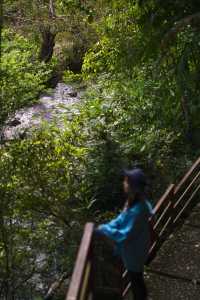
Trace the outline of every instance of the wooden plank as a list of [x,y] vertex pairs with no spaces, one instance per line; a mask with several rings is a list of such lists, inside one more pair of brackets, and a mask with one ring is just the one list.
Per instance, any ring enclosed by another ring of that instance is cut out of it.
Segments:
[[122,279],[126,278],[128,276],[128,272],[129,271],[125,270],[122,275]]
[[152,258],[148,260],[148,264],[152,259],[153,256],[154,258],[157,252],[160,248],[163,242],[167,232],[171,232],[170,231],[172,227],[178,219],[188,206],[191,202],[193,198],[196,194],[200,188],[200,185],[199,185],[192,194],[189,199],[185,204],[184,202],[184,206],[178,213],[178,215],[174,215],[174,211],[172,209],[172,213],[170,217],[166,220],[165,219],[165,224],[163,219],[162,221],[162,226],[160,232],[158,232],[157,240],[155,241],[151,247],[149,253],[149,257]]
[[175,194],[177,194],[182,187],[191,175],[196,168],[200,166],[200,157],[199,157],[189,170],[176,187],[174,191]]
[[175,209],[181,201],[182,201],[184,197],[193,185],[197,180],[198,179],[200,178],[200,171],[199,171],[188,186],[187,187],[181,196],[175,201],[174,205]]
[[125,270],[122,275],[122,289],[121,293],[122,291],[122,295],[124,291],[127,286],[130,282],[130,279],[128,275],[128,271],[126,270]]
[[[153,223],[154,223],[153,228],[155,230],[156,236],[154,241],[151,245],[149,252],[148,258],[146,264],[147,265],[152,261],[163,242],[162,240],[163,234],[171,225],[173,220],[173,206],[174,188],[174,184],[170,184],[170,185],[162,197],[157,205],[157,209],[155,209],[155,213]],[[162,205],[162,211],[160,208]],[[170,214],[171,211],[171,216]]]
[[161,238],[162,238],[164,232],[168,230],[168,228],[171,224],[171,217],[169,217],[165,222],[162,227],[159,233],[158,232],[158,237]]
[[171,199],[174,192],[175,185],[174,184],[170,184],[166,191],[160,199],[155,206],[153,210],[153,212],[155,216],[155,218],[158,214],[162,206],[166,204],[168,200],[169,201]]
[[162,221],[162,227],[156,232],[157,234],[156,240],[154,242],[151,246],[149,250],[149,252],[147,262],[146,264],[148,265],[152,259],[153,256],[154,258],[156,254],[160,248],[164,241],[164,237],[166,236],[166,233],[170,232],[171,229],[173,224],[173,217],[168,215],[167,219]]
[[86,298],[88,290],[89,280],[90,280],[91,266],[91,261],[88,261],[86,267],[85,272],[83,277],[83,281],[80,294],[80,300],[85,300],[88,298]]
[[123,292],[122,297],[125,298],[125,297],[129,291],[131,287],[131,282],[129,282],[126,287],[124,291]]
[[173,220],[174,224],[180,217],[189,205],[196,194],[200,189],[200,185],[198,185],[196,189],[194,191],[190,197],[186,202],[183,207],[178,213],[176,217],[174,217],[174,222]]
[[66,300],[79,300],[79,297],[84,275],[85,269],[88,259],[91,246],[94,228],[94,224],[92,223],[87,223],[85,226],[84,233],[81,242],[77,257],[76,262],[73,273],[69,288],[68,293],[66,297]]
[[170,203],[169,201],[163,211],[159,217],[155,222],[153,226],[153,229],[156,230],[158,228],[160,224],[164,222],[164,220],[167,216],[168,219],[170,216],[171,211],[172,213],[172,201],[170,201]]
[[[148,255],[150,257],[152,255],[153,251],[154,250],[158,240],[158,237],[151,246],[149,250]],[[148,259],[147,260],[148,262]]]

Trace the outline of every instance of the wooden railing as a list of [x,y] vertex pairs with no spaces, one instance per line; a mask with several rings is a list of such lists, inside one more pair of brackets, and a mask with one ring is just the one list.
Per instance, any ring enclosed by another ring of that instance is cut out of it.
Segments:
[[196,204],[194,199],[198,192],[200,188],[200,157],[189,170],[183,178],[177,185],[171,184],[169,186],[165,193],[158,202],[154,208],[154,219],[152,220],[153,224],[153,228],[156,234],[156,238],[154,242],[151,247],[149,255],[148,264],[154,258],[157,252],[160,248],[162,244],[180,222],[185,219],[186,215],[184,215],[190,212],[189,208]]
[[[200,189],[200,157],[193,165],[183,178],[177,185],[173,184],[170,184],[163,196],[160,199],[154,208],[154,216],[149,221],[155,233],[155,237],[150,248],[147,264],[149,264],[156,255],[163,243],[179,223],[186,218],[191,208],[196,204],[195,197]],[[94,234],[94,224],[88,222],[85,227],[83,236],[79,250],[74,270],[66,300],[90,300],[94,299],[94,275],[93,270],[94,270],[92,254]],[[131,285],[128,278],[126,269],[123,271],[122,277],[120,291],[121,289],[121,299],[125,298],[129,290]]]
[[77,257],[75,266],[71,280],[71,282],[68,293],[66,299],[69,300],[80,300],[93,299],[93,277],[92,279],[93,271],[93,267],[92,252],[94,225],[93,223],[87,223],[85,226],[84,232]]

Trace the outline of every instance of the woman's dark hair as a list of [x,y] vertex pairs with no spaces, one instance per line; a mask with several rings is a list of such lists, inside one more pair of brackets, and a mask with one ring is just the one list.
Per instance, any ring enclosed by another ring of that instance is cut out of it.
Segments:
[[145,175],[142,169],[138,168],[134,168],[136,169],[128,170],[124,170],[123,172],[123,176],[128,178],[128,182],[131,190],[135,191],[139,193],[144,193],[147,185],[147,180]]

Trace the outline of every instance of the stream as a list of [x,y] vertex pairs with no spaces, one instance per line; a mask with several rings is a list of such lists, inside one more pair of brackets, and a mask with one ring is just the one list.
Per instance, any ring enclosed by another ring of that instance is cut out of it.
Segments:
[[80,101],[81,97],[83,94],[83,90],[77,90],[73,87],[64,83],[58,83],[55,89],[49,94],[42,94],[40,97],[38,102],[29,107],[24,108],[17,111],[12,118],[8,119],[5,126],[3,130],[3,140],[10,140],[24,137],[29,129],[34,128],[38,128],[45,121],[49,123],[58,120],[58,127],[59,125],[59,116],[63,116],[63,115],[68,107]]
[[[77,87],[77,88],[71,86],[61,82],[49,93],[47,92],[40,95],[38,102],[31,106],[18,110],[13,116],[8,119],[4,127],[3,132],[3,140],[6,141],[22,138],[26,136],[31,133],[31,129],[40,127],[45,120],[48,123],[52,123],[56,122],[57,126],[62,127],[64,118],[63,118],[72,106],[80,101],[84,93],[84,88]],[[30,280],[30,285],[32,282],[39,294],[42,294],[46,288],[40,274],[35,273]],[[36,264],[38,269],[40,269],[46,261],[46,253],[38,253],[36,259]],[[24,299],[41,299],[40,297],[35,295],[36,291],[30,291]],[[55,261],[55,271],[57,271],[56,253],[52,253]]]

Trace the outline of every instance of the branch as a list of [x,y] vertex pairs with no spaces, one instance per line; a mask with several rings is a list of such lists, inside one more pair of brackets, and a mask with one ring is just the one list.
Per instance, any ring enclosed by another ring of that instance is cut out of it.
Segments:
[[66,272],[62,274],[59,279],[53,282],[49,288],[47,293],[44,297],[44,300],[48,300],[52,299],[53,294],[59,289],[65,279],[69,278],[71,275],[70,273]]
[[55,18],[56,17],[55,10],[54,1],[53,0],[49,0],[49,14],[51,18]]

